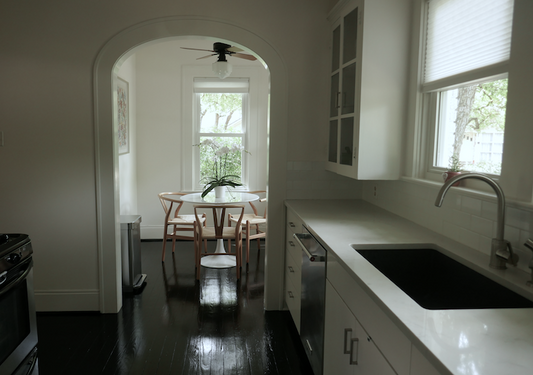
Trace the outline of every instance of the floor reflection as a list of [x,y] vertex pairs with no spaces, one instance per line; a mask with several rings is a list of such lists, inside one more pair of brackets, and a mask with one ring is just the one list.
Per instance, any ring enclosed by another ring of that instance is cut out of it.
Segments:
[[167,253],[166,262],[162,264],[160,260],[161,242],[142,242],[142,271],[148,275],[147,283],[141,294],[124,297],[124,305],[119,314],[89,314],[92,320],[78,314],[56,317],[39,313],[38,321],[39,329],[40,375],[77,374],[150,374],[312,374],[296,334],[296,330],[287,312],[265,312],[263,308],[264,250],[251,252],[249,265],[242,270],[241,280],[237,281],[234,269],[203,269],[200,282],[195,280],[194,253],[190,242],[182,241],[177,243],[176,254]]

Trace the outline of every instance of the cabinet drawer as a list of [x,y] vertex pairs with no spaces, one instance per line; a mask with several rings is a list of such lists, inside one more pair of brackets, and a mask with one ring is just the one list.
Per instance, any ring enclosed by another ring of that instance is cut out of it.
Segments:
[[294,322],[299,333],[300,331],[300,319],[301,297],[301,281],[299,281],[297,286],[293,283],[297,278],[293,276],[287,275],[291,273],[286,270],[285,277],[285,300]]
[[298,269],[301,269],[302,250],[293,237],[293,235],[292,231],[288,230],[287,229],[286,238],[286,245],[285,243],[286,254],[291,257],[294,261],[298,263],[297,265]]
[[301,233],[302,229],[302,226],[303,222],[293,210],[287,209],[287,217],[286,215],[287,220],[286,224],[287,228],[287,233]]
[[400,375],[408,375],[410,370],[411,344],[407,338],[392,321],[370,297],[366,293],[342,266],[331,252],[328,256],[328,279],[352,312],[357,318],[365,330],[371,336],[373,341],[390,363],[395,370]]

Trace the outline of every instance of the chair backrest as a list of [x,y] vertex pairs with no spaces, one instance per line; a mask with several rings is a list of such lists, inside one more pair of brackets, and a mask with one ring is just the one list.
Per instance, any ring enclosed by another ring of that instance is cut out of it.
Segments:
[[[223,234],[224,222],[226,215],[226,209],[236,209],[239,213],[233,216],[238,216],[238,222],[235,227],[235,237],[237,238],[238,233],[242,230],[241,225],[244,213],[245,205],[194,205],[194,213],[196,218],[196,222],[200,222],[201,214],[197,211],[208,209],[206,210],[212,209],[213,223],[214,223],[213,227],[215,231],[215,235],[217,239],[221,239]],[[201,239],[203,233],[203,229],[201,225],[197,225],[196,228]],[[221,210],[219,217],[217,210]]]
[[174,192],[163,192],[158,195],[159,199],[162,205],[165,212],[167,221],[172,212],[174,205],[178,205],[177,206],[174,212],[174,218],[178,216],[180,210],[184,202],[178,197],[182,196],[187,194],[186,193]]
[[[259,216],[258,210],[254,203],[255,202],[249,202],[250,205],[256,216]],[[262,190],[258,190],[260,191],[250,191],[247,193],[254,194],[266,194],[266,191]],[[263,215],[264,218],[267,218],[267,207],[265,204],[265,207]],[[266,196],[265,198],[263,198],[259,199],[259,202],[266,202],[267,200]]]

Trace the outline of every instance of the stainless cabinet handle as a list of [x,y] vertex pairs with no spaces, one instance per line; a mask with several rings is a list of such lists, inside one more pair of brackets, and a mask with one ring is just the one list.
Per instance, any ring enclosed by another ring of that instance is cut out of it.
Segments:
[[309,340],[306,339],[306,341],[308,348],[311,354],[313,351],[312,347],[311,345],[309,341]]
[[[350,354],[351,352],[349,348],[348,350],[348,343],[350,342],[351,338],[352,329],[351,328],[348,328],[344,329],[344,354]],[[348,334],[350,334],[350,339],[348,339]]]
[[[357,338],[355,338],[351,340],[350,349],[350,365],[358,365],[358,355],[359,339]],[[357,343],[357,347],[355,351],[354,349],[355,343]],[[354,360],[354,353],[356,354]]]

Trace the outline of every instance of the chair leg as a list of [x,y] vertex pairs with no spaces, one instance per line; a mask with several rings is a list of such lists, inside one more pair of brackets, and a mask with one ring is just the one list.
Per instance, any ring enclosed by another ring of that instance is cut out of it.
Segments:
[[246,225],[246,264],[249,264],[249,258],[250,242],[251,230],[249,222],[247,222]]
[[165,260],[165,250],[167,238],[167,227],[165,224],[164,229],[163,241],[162,254],[162,262],[166,261]]

